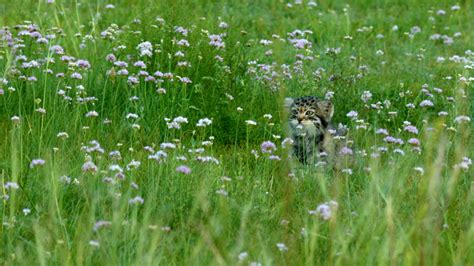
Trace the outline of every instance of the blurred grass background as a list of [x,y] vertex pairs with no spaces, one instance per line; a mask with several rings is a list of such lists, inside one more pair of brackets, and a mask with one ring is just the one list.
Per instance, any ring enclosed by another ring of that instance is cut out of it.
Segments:
[[[472,5],[470,1],[334,1],[318,1],[315,8],[282,1],[56,1],[52,5],[42,1],[0,1],[0,26],[11,26],[31,21],[42,30],[59,27],[66,35],[58,40],[68,55],[89,60],[92,66],[81,81],[57,81],[42,74],[41,69],[26,73],[37,77],[38,82],[30,83],[9,76],[8,70],[13,59],[8,48],[1,50],[0,71],[17,91],[0,96],[0,179],[2,184],[13,180],[21,186],[17,191],[1,191],[10,197],[0,205],[2,217],[0,263],[5,264],[212,264],[325,264],[411,264],[470,265],[474,260],[473,186],[472,170],[464,171],[454,167],[465,156],[472,157],[471,123],[457,125],[453,122],[456,115],[472,115],[472,85],[458,82],[459,76],[470,77],[472,71],[448,60],[442,64],[436,63],[436,57],[465,56],[473,41]],[[357,153],[352,175],[287,162],[285,150],[278,151],[283,161],[270,161],[263,156],[257,159],[250,152],[273,135],[285,136],[285,115],[281,106],[285,96],[316,95],[322,97],[329,91],[334,91],[335,122],[347,124]],[[154,55],[149,72],[159,70],[189,77],[194,83],[188,85],[165,83],[168,94],[157,97],[154,85],[143,83],[132,89],[122,77],[113,79],[104,75],[111,66],[104,58],[119,44],[127,48],[116,54],[124,61],[127,54],[136,54],[136,45],[143,41],[160,43],[162,52]],[[316,59],[304,63],[304,73],[289,80],[281,78],[278,91],[273,91],[247,73],[249,61],[294,65],[298,51],[271,36],[276,34],[284,38],[295,29],[311,30],[312,48],[306,51]],[[221,160],[220,165],[203,165],[193,161],[185,162],[193,171],[189,176],[176,173],[175,168],[183,162],[172,159],[161,165],[149,160],[142,147],[178,139],[181,144],[168,156],[187,155],[188,148],[197,148],[210,136],[215,136],[214,145],[206,151]],[[81,167],[86,158],[80,147],[96,139],[107,152],[121,150],[123,167],[134,159],[142,163],[138,169],[126,172],[126,180],[109,186],[102,181],[112,160],[105,155],[93,155],[100,170],[96,175],[82,173]],[[370,154],[385,145],[374,129],[383,128],[406,139],[410,136],[402,130],[405,119],[419,128],[423,151],[420,156],[404,146],[405,156],[392,153],[371,159]],[[64,104],[56,93],[59,88],[84,84],[87,95],[99,98],[96,104]],[[174,25],[192,29],[186,38],[192,46],[184,49],[192,68],[175,68],[176,59],[170,56],[180,49],[174,45]],[[435,98],[433,108],[406,108],[406,103],[424,100],[421,85],[444,88],[442,96]],[[337,212],[328,222],[309,215],[308,211],[329,200],[335,200],[340,205]],[[360,97],[365,90],[372,91],[374,102],[390,100],[390,105],[379,112],[365,107]],[[226,32],[226,48],[220,52],[208,45],[208,38],[203,31],[211,33]],[[33,41],[25,43],[24,54],[30,59],[46,56],[48,50]],[[180,131],[169,131],[163,118],[188,117],[191,123]],[[451,34],[462,32],[450,47],[428,39],[434,33]],[[112,41],[100,39],[100,33],[112,24],[117,24],[124,32]],[[350,110],[357,110],[369,130],[355,130],[358,123],[345,117]],[[129,113],[139,113],[141,130],[133,130],[125,117]],[[213,117],[213,127],[202,129],[193,126],[198,118]],[[273,40],[271,57],[263,55],[269,48],[258,44],[260,39]],[[80,185],[65,185],[59,178],[64,175],[79,179]],[[111,227],[93,231],[94,223],[102,220],[111,221]],[[47,164],[30,170],[29,165],[34,158],[44,158]],[[144,198],[144,205],[129,205],[128,200],[138,195]],[[341,53],[334,57],[327,55],[325,49],[341,47]],[[418,25],[422,30],[411,40],[406,33]],[[355,79],[362,64],[369,68],[362,79]],[[101,115],[97,118],[85,118],[84,114],[93,109]],[[154,27],[157,15],[167,21],[163,27]],[[67,67],[56,63],[51,69],[70,73]],[[62,141],[55,136],[62,131],[69,133],[69,139]],[[319,67],[326,69],[320,80],[313,73]],[[263,118],[264,114],[273,114],[273,127]],[[34,110],[43,106],[48,114],[42,117]],[[17,114],[22,120],[18,126],[9,120]],[[247,127],[244,120],[258,121],[257,127]],[[289,251],[281,252],[276,243],[284,243]],[[221,65],[212,58],[218,54],[225,59]],[[218,29],[221,20],[229,24],[229,29]],[[424,176],[414,171],[413,167],[424,167]],[[438,111],[448,111],[447,118],[438,118]],[[462,7],[458,12],[449,11],[455,3]],[[447,16],[436,16],[438,9],[446,10]],[[249,255],[244,261],[237,259],[244,251]],[[140,98],[138,102],[128,101],[134,94]],[[227,197],[216,193],[220,188],[228,193]],[[412,91],[410,96],[402,97],[399,92]],[[105,117],[113,121],[110,125],[101,123]],[[31,208],[31,214],[23,215],[23,208]],[[384,52],[383,59],[376,55],[377,49]],[[232,181],[221,181],[223,176],[231,177]],[[106,4],[113,4],[115,9],[105,9]],[[463,98],[459,89],[464,90],[468,97]],[[227,73],[223,65],[230,66],[231,72]],[[447,97],[456,98],[453,104]],[[398,24],[399,31],[391,31]]]

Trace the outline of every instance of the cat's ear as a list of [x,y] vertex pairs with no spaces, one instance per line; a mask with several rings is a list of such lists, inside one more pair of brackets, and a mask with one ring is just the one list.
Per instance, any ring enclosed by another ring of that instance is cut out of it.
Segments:
[[294,99],[289,97],[288,97],[284,99],[284,107],[285,111],[290,112],[291,106],[293,105],[294,101]]
[[320,101],[317,103],[320,113],[323,117],[325,119],[329,122],[332,118],[334,113],[334,107],[332,103],[330,101],[324,100],[325,101]]

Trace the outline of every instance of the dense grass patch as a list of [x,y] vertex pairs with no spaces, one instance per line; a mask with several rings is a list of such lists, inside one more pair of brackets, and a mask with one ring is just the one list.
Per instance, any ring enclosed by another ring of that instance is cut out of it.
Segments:
[[[1,264],[111,264],[115,265],[198,264],[342,264],[417,264],[468,265],[474,263],[474,191],[472,176],[472,75],[474,66],[472,8],[471,2],[430,1],[301,1],[138,1],[56,1],[0,2],[0,162]],[[284,145],[287,135],[284,98],[311,95],[331,99],[335,107],[334,123],[348,126],[347,147],[352,153],[340,168],[298,164],[291,156],[291,148]],[[259,146],[265,141],[273,141],[278,149],[268,153]]]

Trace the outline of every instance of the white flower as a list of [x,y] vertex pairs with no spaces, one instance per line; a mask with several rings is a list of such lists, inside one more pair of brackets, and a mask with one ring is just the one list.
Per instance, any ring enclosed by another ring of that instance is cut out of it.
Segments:
[[152,51],[153,47],[151,43],[147,41],[138,44],[137,49],[138,50],[140,51],[140,55],[141,57],[146,56],[151,57],[152,55]]
[[188,123],[188,119],[184,117],[179,116],[175,118],[174,121],[178,123]]
[[448,114],[448,112],[444,111],[440,111],[438,114],[438,116],[447,116]]
[[253,125],[253,126],[257,125],[257,122],[252,120],[247,120],[244,122],[248,125]]
[[140,204],[141,206],[144,202],[144,199],[142,197],[138,196],[135,197],[129,200],[129,204],[136,205]]
[[155,153],[156,154],[150,155],[149,154],[148,159],[150,159],[154,160],[159,163],[166,159],[168,156],[169,155],[165,152],[160,150]]
[[403,150],[396,148],[398,149],[394,149],[393,152],[396,153],[397,153],[403,156],[404,154],[405,156],[405,152]]
[[231,101],[234,100],[234,97],[231,95],[227,93],[225,93],[226,97]]
[[195,125],[198,127],[204,127],[208,126],[212,124],[212,120],[208,118],[202,118],[204,119],[199,119],[197,124]]
[[100,220],[98,221],[94,224],[93,231],[95,232],[99,230],[100,228],[105,227],[109,227],[113,224],[109,221]]
[[248,253],[246,252],[241,252],[238,256],[239,261],[243,261],[244,260],[248,257]]
[[11,119],[12,122],[16,124],[19,124],[21,120],[19,116],[12,116]]
[[424,174],[424,169],[421,167],[414,167],[414,170],[418,172],[422,175]]
[[325,95],[325,99],[327,100],[331,100],[334,96],[334,92],[332,91],[328,91]]
[[128,119],[137,119],[140,117],[136,114],[132,113],[128,113],[126,117]]
[[349,175],[352,175],[353,173],[352,169],[348,168],[347,169],[343,169],[340,171]]
[[[167,125],[169,129],[176,128],[174,129],[179,129],[181,128],[181,124],[185,123],[186,124],[188,123],[188,119],[184,117],[180,116],[179,116],[175,118],[174,118],[172,122],[167,122]],[[166,120],[169,121],[169,120],[170,119]]]
[[160,147],[160,148],[164,150],[168,148],[171,149],[176,149],[176,145],[173,143],[169,143],[165,142],[161,144]]
[[84,116],[89,117],[97,117],[99,115],[98,112],[94,111],[90,111]]
[[219,28],[226,29],[230,26],[225,22],[220,22],[219,24]]
[[132,159],[132,160],[128,165],[127,163],[126,169],[130,171],[132,169],[137,169],[141,164],[141,162],[140,161],[136,161]]
[[113,172],[123,172],[123,168],[116,164],[113,164],[109,166],[109,170]]
[[459,115],[461,116],[457,116],[454,120],[456,124],[457,123],[469,122],[471,121],[470,117],[463,115]]
[[265,114],[263,117],[269,120],[272,119],[272,115],[270,114]]
[[42,108],[38,108],[37,107],[36,112],[43,114],[46,114],[46,109]]
[[24,208],[22,211],[26,217],[29,213],[31,213],[31,210],[28,208]]
[[226,197],[227,195],[228,197],[228,192],[222,188],[218,190],[217,189],[216,193]]
[[290,138],[285,138],[282,142],[282,144],[281,142],[282,147],[287,148],[291,147],[294,143],[294,140]]
[[276,245],[279,250],[283,252],[288,251],[288,250],[287,246],[283,243],[277,243]]
[[88,153],[97,152],[101,154],[102,154],[106,151],[101,147],[99,142],[95,140],[93,140],[89,142],[90,146],[82,146],[81,149],[82,151],[86,151]]
[[19,189],[19,185],[15,182],[7,182],[4,184],[4,188],[7,189],[15,189],[13,190]]
[[211,156],[199,156],[195,159],[198,161],[204,163],[211,162],[215,164],[220,164],[219,160],[218,160],[215,158]]
[[354,111],[350,111],[346,116],[350,118],[354,119],[358,117],[358,112]]
[[71,183],[71,177],[67,176],[61,176],[60,175],[59,180],[64,183],[69,184]]
[[69,136],[68,133],[64,132],[59,132],[57,135],[58,139],[59,138],[65,139],[70,137]]
[[367,103],[372,97],[372,93],[369,91],[364,91],[362,95],[361,96],[361,100],[365,103]]
[[94,247],[99,247],[100,245],[99,241],[95,240],[91,240],[89,241],[89,245],[90,245]]
[[179,123],[177,123],[173,121],[174,122],[167,122],[167,127],[170,129],[174,129],[172,128],[176,129],[180,129],[181,128]]
[[135,123],[131,125],[132,128],[136,130],[138,130],[142,127],[138,124]]
[[213,144],[213,142],[209,141],[203,141],[202,144],[204,146],[212,146]]
[[155,91],[159,94],[166,94],[166,89],[162,88],[159,88]]
[[459,168],[464,170],[468,170],[471,165],[472,165],[472,161],[471,159],[467,157],[463,157],[463,158],[462,162],[456,165],[456,167],[460,167]]

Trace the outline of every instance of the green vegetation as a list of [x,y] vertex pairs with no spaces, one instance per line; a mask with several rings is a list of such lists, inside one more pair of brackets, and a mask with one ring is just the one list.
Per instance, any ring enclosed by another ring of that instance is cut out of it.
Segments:
[[[0,265],[92,265],[190,265],[226,264],[299,265],[472,265],[474,261],[474,193],[472,163],[472,133],[474,48],[473,5],[468,1],[410,1],[406,0],[289,2],[285,1],[123,0],[111,4],[101,1],[53,1],[0,1],[0,119]],[[281,143],[288,137],[283,98],[304,95],[331,98],[335,107],[334,123],[347,125],[348,155],[341,155],[346,161],[342,169],[319,165],[303,166],[291,157],[291,149]],[[262,142],[273,141],[277,150],[261,150]]]

